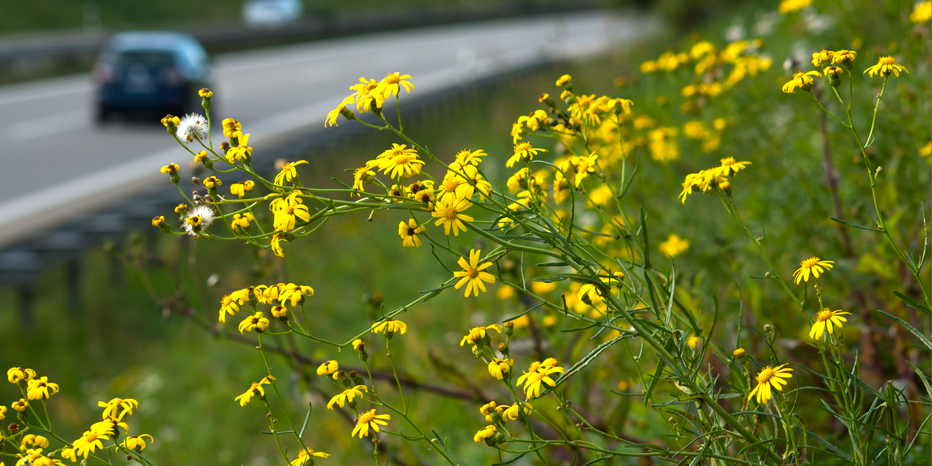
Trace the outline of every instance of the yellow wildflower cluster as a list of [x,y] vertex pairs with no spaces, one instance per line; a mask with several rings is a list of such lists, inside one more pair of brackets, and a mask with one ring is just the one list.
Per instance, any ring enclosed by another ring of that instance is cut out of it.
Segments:
[[747,161],[741,162],[735,161],[733,157],[728,157],[721,160],[721,166],[702,170],[697,173],[687,175],[682,185],[683,189],[679,197],[684,205],[687,196],[697,189],[701,192],[708,192],[712,190],[717,190],[723,192],[727,192],[731,187],[731,178],[738,172],[745,168],[752,163]]
[[314,296],[314,289],[309,286],[299,285],[292,283],[279,283],[274,285],[260,285],[234,291],[221,298],[218,322],[225,323],[227,315],[233,316],[238,312],[249,312],[246,307],[254,311],[239,324],[238,329],[241,333],[256,331],[258,333],[264,332],[270,323],[259,308],[259,304],[270,306],[270,313],[286,326],[300,326],[296,318],[292,319],[293,312],[288,311],[299,307],[304,316],[304,303],[307,297]]

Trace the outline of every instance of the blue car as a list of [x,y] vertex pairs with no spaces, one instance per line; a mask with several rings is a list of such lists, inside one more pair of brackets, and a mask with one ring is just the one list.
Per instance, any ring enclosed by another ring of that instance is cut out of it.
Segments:
[[206,50],[192,37],[185,34],[166,32],[127,32],[114,35],[103,48],[94,67],[93,78],[97,87],[95,115],[98,122],[105,122],[116,114],[156,114],[161,117],[168,112],[178,116],[193,112],[200,112],[200,99],[197,94],[198,89],[210,86],[210,63]]

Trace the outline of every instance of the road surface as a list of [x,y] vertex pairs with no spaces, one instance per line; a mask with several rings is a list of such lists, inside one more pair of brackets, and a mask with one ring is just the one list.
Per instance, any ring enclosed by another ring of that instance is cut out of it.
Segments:
[[[263,147],[270,147],[277,138],[294,131],[323,131],[324,116],[350,92],[347,88],[362,76],[379,79],[390,71],[411,74],[417,90],[402,100],[469,84],[473,80],[552,60],[569,59],[602,53],[658,26],[655,20],[604,12],[573,13],[427,28],[338,39],[215,56],[214,65],[215,98],[222,117],[236,117],[251,134],[250,145],[255,148],[254,157],[261,157]],[[103,207],[117,199],[129,197],[167,179],[158,173],[159,166],[178,161],[184,168],[189,158],[156,123],[151,126],[118,123],[99,129],[90,120],[94,89],[87,74],[0,87],[0,164],[0,247],[11,245],[38,232]]]

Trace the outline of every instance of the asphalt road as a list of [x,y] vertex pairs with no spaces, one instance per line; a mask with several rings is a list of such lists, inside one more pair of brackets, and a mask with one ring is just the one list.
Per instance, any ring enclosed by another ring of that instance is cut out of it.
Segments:
[[[257,157],[280,137],[295,131],[322,131],[325,114],[351,92],[347,88],[362,76],[378,79],[393,71],[411,74],[417,90],[402,100],[469,84],[471,80],[506,72],[544,61],[574,58],[601,53],[658,27],[656,20],[601,12],[586,12],[427,28],[347,38],[222,55],[214,59],[215,98],[222,117],[234,117],[243,123]],[[132,195],[166,179],[157,169],[170,162],[180,162],[184,168],[189,158],[156,121],[151,125],[116,123],[99,129],[92,123],[91,112],[94,90],[87,74],[0,87],[0,244],[0,248],[93,210],[105,208],[108,202]]]

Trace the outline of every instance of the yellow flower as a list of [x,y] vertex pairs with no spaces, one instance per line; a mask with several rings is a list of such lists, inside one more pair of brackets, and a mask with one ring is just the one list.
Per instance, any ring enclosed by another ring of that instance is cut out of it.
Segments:
[[329,375],[334,373],[339,370],[339,366],[338,362],[334,360],[331,360],[321,364],[317,370],[317,375]]
[[[7,411],[7,410],[6,406],[0,406],[0,421],[4,420],[5,418],[5,414]],[[2,442],[2,432],[0,432],[0,442]]]
[[179,205],[175,207],[174,212],[179,214],[183,214],[187,212],[190,208],[185,204],[179,204]]
[[[360,167],[355,170],[353,174],[354,178],[354,182],[352,186],[353,189],[361,191],[364,191],[364,183],[371,182],[375,174],[374,172],[369,170],[368,167]],[[352,195],[355,193],[351,193],[351,197]]]
[[21,399],[17,401],[12,403],[11,406],[15,411],[21,412],[25,412],[25,411],[28,406],[28,402],[21,398]]
[[800,268],[795,271],[793,275],[796,284],[798,284],[802,281],[808,282],[810,273],[817,279],[821,273],[822,273],[833,268],[834,261],[823,261],[814,256],[800,262]]
[[732,352],[735,357],[740,357],[744,355],[745,354],[745,350],[742,348],[738,348]]
[[372,323],[371,328],[373,333],[394,333],[405,334],[407,330],[407,326],[403,321],[393,320],[389,318],[383,321]]
[[43,376],[43,377],[30,379],[27,386],[27,398],[31,400],[48,399],[51,394],[56,394],[59,390],[59,386],[54,383],[49,383],[47,377]]
[[233,292],[232,294],[223,296],[221,299],[221,307],[219,315],[219,322],[225,322],[226,314],[233,315],[241,309],[238,307],[244,303],[244,297]]
[[823,51],[812,53],[812,62],[813,66],[818,67],[824,62],[832,60],[834,52],[830,50],[821,50]]
[[390,415],[386,414],[381,415],[377,415],[375,408],[361,414],[357,420],[357,424],[352,431],[351,436],[352,437],[359,433],[359,438],[369,435],[369,430],[370,428],[376,432],[380,432],[379,425],[388,425],[385,421],[390,419]]
[[690,242],[688,239],[682,239],[678,234],[671,234],[667,239],[658,246],[659,251],[666,257],[674,257],[684,252],[689,248]]
[[746,168],[746,166],[751,164],[751,162],[736,162],[733,157],[728,157],[726,158],[720,159],[721,163],[721,166],[715,169],[718,176],[728,176]]
[[398,232],[399,236],[402,238],[404,247],[420,247],[422,243],[418,235],[424,231],[424,226],[418,226],[416,220],[412,218],[406,223],[403,221],[399,223]]
[[783,86],[782,91],[785,93],[795,93],[796,88],[808,91],[813,83],[814,82],[812,76],[823,76],[817,71],[811,71],[806,73],[800,72],[794,73],[792,79]]
[[165,219],[164,216],[158,216],[153,218],[151,222],[153,227],[159,227],[165,223]]
[[914,23],[920,23],[929,22],[932,17],[932,1],[923,1],[916,4],[910,16],[910,21]]
[[431,215],[438,218],[434,225],[438,226],[443,225],[446,236],[450,234],[451,226],[454,236],[458,236],[460,231],[466,232],[467,228],[462,221],[474,221],[473,217],[461,213],[473,205],[468,199],[460,199],[453,197],[448,197],[437,202]]
[[378,169],[393,179],[401,177],[408,177],[419,174],[423,164],[414,148],[407,149],[405,145],[393,144],[393,148],[385,151],[377,157],[378,165]]
[[36,375],[35,371],[29,368],[23,369],[19,367],[11,367],[7,373],[9,382],[15,384],[21,381],[28,381],[34,378]]
[[230,138],[234,137],[234,134],[241,132],[242,126],[237,120],[231,118],[227,118],[222,121],[223,133],[224,137]]
[[553,358],[549,358],[542,362],[534,362],[529,368],[517,381],[517,385],[525,384],[523,389],[528,399],[539,397],[542,385],[545,384],[553,387],[556,385],[554,380],[549,376],[552,374],[565,372],[562,367],[557,366],[557,360]]
[[571,82],[572,78],[571,75],[565,74],[564,73],[556,82],[556,86],[560,86],[560,87],[564,86],[567,83]]
[[277,305],[272,307],[270,311],[273,316],[277,318],[279,318],[286,317],[288,311],[287,307],[279,305]]
[[494,325],[475,327],[470,329],[468,334],[461,339],[460,345],[461,347],[467,344],[474,345],[487,338],[489,330],[494,330],[499,333],[502,333],[503,327],[497,324],[492,324]]
[[411,79],[411,75],[407,74],[402,75],[397,72],[393,73],[389,73],[379,84],[375,92],[382,92],[386,98],[392,95],[398,95],[402,86],[405,90],[407,94],[414,90],[414,85],[410,82],[405,80]]
[[486,439],[493,437],[496,433],[496,427],[493,425],[488,425],[477,432],[474,436],[474,442],[478,443]]
[[778,8],[779,12],[784,15],[793,12],[801,10],[811,5],[812,0],[783,0],[780,4]]
[[128,399],[114,398],[107,402],[99,401],[97,406],[105,408],[102,414],[102,419],[110,419],[118,422],[122,420],[125,415],[133,415],[133,409],[138,408],[139,402],[134,399]]
[[521,160],[533,160],[533,157],[539,152],[546,152],[546,149],[533,148],[530,143],[519,143],[514,146],[514,154],[506,163],[506,167],[511,168],[517,162]]
[[756,375],[757,386],[749,393],[748,400],[753,399],[756,393],[756,401],[759,403],[766,403],[771,399],[772,395],[771,386],[777,390],[782,391],[783,387],[787,384],[786,380],[792,377],[792,369],[784,367],[788,364],[784,364],[775,368],[771,368],[771,366],[767,366]]
[[[518,419],[519,415],[519,404],[515,403],[506,409],[501,413],[503,418],[505,421]],[[526,415],[531,414],[533,407],[528,403],[523,403],[523,410]]]
[[61,450],[60,454],[62,458],[69,459],[70,461],[74,463],[78,462],[76,454],[74,448],[65,448]]
[[48,439],[42,436],[38,436],[33,434],[30,434],[23,437],[20,446],[20,451],[25,451],[27,445],[37,448],[48,448],[49,444]]
[[481,156],[482,157],[488,156],[482,149],[476,150],[469,150],[463,149],[455,154],[455,160],[463,165],[477,165],[482,162]]
[[237,130],[230,135],[231,139],[236,137],[237,146],[232,148],[225,153],[224,156],[228,163],[232,164],[236,161],[244,161],[250,158],[252,153],[252,148],[248,144],[250,134],[242,135],[240,131]]
[[137,436],[132,436],[126,437],[122,443],[122,446],[127,449],[135,451],[138,453],[140,453],[145,449],[147,445],[144,437],[149,437],[149,442],[152,443],[154,442],[154,438],[148,434],[144,434]]
[[364,342],[360,339],[355,339],[352,343],[353,349],[357,351],[358,351],[365,348],[365,346]]
[[595,166],[598,155],[591,155],[585,158],[579,158],[576,164],[576,171],[575,186],[579,187],[580,182],[591,173],[595,173]]
[[295,167],[301,164],[308,164],[307,160],[302,160],[292,163],[286,163],[279,174],[274,178],[274,183],[277,185],[283,185],[287,181],[291,181],[299,177],[298,176],[297,171]]
[[349,96],[344,99],[335,109],[330,111],[327,115],[325,121],[325,127],[334,126],[338,126],[336,122],[338,116],[342,114],[346,117],[346,112],[348,112],[346,106],[354,101],[353,97]]
[[463,256],[459,259],[458,263],[464,270],[454,272],[454,277],[462,277],[455,285],[455,289],[459,289],[466,285],[464,296],[468,297],[471,291],[476,296],[478,296],[480,288],[483,292],[487,291],[483,282],[495,283],[495,276],[482,270],[492,266],[493,262],[487,262],[481,265],[478,264],[480,254],[480,250],[471,249],[470,254],[470,258],[469,263]]
[[106,434],[92,431],[88,431],[83,434],[81,438],[73,442],[73,446],[77,455],[87,459],[89,453],[94,453],[98,449],[103,449],[103,444],[100,440],[109,440],[110,437]]
[[363,398],[363,392],[367,392],[367,387],[364,385],[357,385],[357,386],[344,390],[343,392],[335,396],[328,402],[327,407],[328,409],[332,410],[334,404],[338,405],[342,409],[347,401],[348,402],[352,403],[356,397]]
[[284,257],[283,250],[280,243],[284,238],[284,234],[282,232],[278,232],[273,235],[270,242],[270,248],[275,255],[279,257]]
[[246,181],[241,183],[235,183],[230,186],[230,190],[231,194],[236,195],[241,198],[245,197],[247,192],[253,189],[255,185],[255,182],[251,180]]
[[488,363],[488,368],[490,375],[491,375],[499,380],[503,380],[505,376],[509,373],[514,364],[514,360],[510,359],[501,360],[497,358],[493,358],[492,362]]
[[314,296],[315,292],[313,288],[309,286],[301,286],[291,283],[288,284],[279,286],[280,290],[278,300],[283,304],[288,303],[291,307],[295,307],[299,304],[304,302],[304,296],[310,297]]
[[877,64],[866,69],[864,72],[871,77],[878,75],[885,77],[889,76],[891,73],[898,77],[901,71],[909,72],[906,68],[901,65],[895,63],[895,58],[891,56],[880,57]]
[[304,205],[302,199],[298,197],[298,193],[294,192],[284,199],[279,198],[274,200],[270,203],[270,208],[274,214],[273,221],[273,226],[277,231],[286,232],[294,230],[298,218],[306,222],[310,221],[310,215],[308,207]]
[[826,329],[827,329],[829,334],[834,334],[834,326],[841,328],[842,324],[848,320],[841,315],[851,315],[850,313],[839,310],[835,311],[831,311],[829,308],[825,308],[818,313],[809,333],[810,338],[815,339],[821,339]]
[[236,401],[239,401],[241,407],[244,407],[257,392],[261,398],[265,398],[265,392],[261,385],[266,384],[272,384],[270,383],[276,379],[272,376],[267,376],[258,382],[254,382],[247,391],[235,398]]
[[245,332],[251,332],[255,329],[257,333],[263,333],[269,324],[269,320],[264,317],[263,313],[260,311],[251,316],[246,318],[238,325],[238,329],[242,335]]
[[304,466],[307,462],[311,456],[316,457],[327,458],[332,455],[324,452],[313,451],[315,450],[309,448],[300,451],[298,456],[295,460],[291,461],[290,466]]

